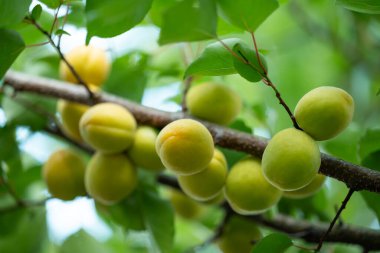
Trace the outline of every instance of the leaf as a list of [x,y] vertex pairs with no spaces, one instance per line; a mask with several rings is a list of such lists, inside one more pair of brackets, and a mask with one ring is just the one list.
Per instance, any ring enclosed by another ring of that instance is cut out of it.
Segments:
[[219,5],[221,8],[222,12],[229,22],[236,26],[248,31],[255,31],[258,26],[265,21],[265,19],[273,13],[279,6],[278,2],[275,0],[249,0],[251,1],[243,0],[218,0]]
[[269,235],[260,240],[254,247],[252,251],[252,253],[269,253],[267,252],[276,253],[281,253],[285,252],[288,248],[292,246],[293,244],[291,240],[287,235],[280,233],[273,233]]
[[174,42],[191,41],[198,41],[212,38],[216,36],[217,21],[216,6],[214,0],[184,0],[171,7],[163,14],[162,27],[160,34],[159,41],[160,44],[165,44]]
[[42,9],[41,4],[40,6],[39,4],[35,6],[32,11],[31,14],[32,19],[37,20],[40,18],[42,11]]
[[361,1],[355,0],[336,0],[336,4],[344,7],[350,10],[369,14],[380,14],[380,2],[377,0],[359,0]]
[[[259,62],[255,51],[249,48],[245,45],[241,43],[236,43],[232,50],[241,58],[234,57],[233,60],[234,66],[236,70],[242,77],[251,82],[257,82],[261,80],[263,75],[265,75],[261,65],[267,70],[267,65],[264,57],[259,53],[261,64]],[[248,61],[248,64],[242,61],[244,60]]]
[[168,201],[161,198],[158,195],[151,191],[143,191],[141,195],[141,205],[144,218],[146,226],[149,232],[152,237],[154,242],[163,253],[170,252],[173,244],[174,238],[174,213],[171,206]]
[[110,253],[110,249],[109,251],[103,244],[92,237],[84,231],[82,230],[81,230],[67,238],[59,249],[58,253],[68,253],[81,252],[102,253]]
[[360,193],[367,205],[376,215],[378,221],[380,222],[380,198],[378,194],[372,192],[364,191],[360,191]]
[[43,3],[48,7],[52,9],[54,9],[58,8],[61,3],[61,0],[38,0]]
[[[212,76],[227,75],[236,73],[236,71],[233,62],[233,57],[230,51],[228,51],[220,42],[216,42],[207,46],[200,56],[200,57],[193,61],[187,69],[185,73],[185,77],[192,75],[199,75]],[[231,49],[235,46],[234,45],[242,41],[238,39],[227,39],[222,41]]]
[[378,150],[380,150],[380,129],[376,128],[378,129],[368,129],[360,140],[359,143],[359,147],[358,152],[359,156],[362,160],[364,159],[372,153]]
[[21,37],[17,32],[9,30],[1,29],[0,30],[0,80],[16,59],[18,55],[22,52],[25,47],[25,45]]
[[153,0],[111,0],[105,1],[91,0],[87,0],[85,10],[87,21],[87,42],[92,36],[107,37],[112,37],[125,32],[132,28],[143,20],[150,8]]
[[[30,0],[0,0],[0,28],[2,27],[6,27],[15,24],[20,23],[27,14],[30,5],[32,1]],[[0,38],[3,38],[1,34],[0,33]]]
[[66,31],[62,29],[59,29],[55,31],[55,34],[58,35],[69,35],[71,34]]

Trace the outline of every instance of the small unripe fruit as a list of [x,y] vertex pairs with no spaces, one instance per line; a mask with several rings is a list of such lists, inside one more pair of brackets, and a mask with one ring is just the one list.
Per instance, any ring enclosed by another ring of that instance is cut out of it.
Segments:
[[231,89],[226,86],[215,83],[206,83],[191,87],[187,93],[186,102],[187,107],[190,113],[191,114],[199,118],[212,122],[223,125],[227,125],[233,121],[239,113],[241,108],[242,103],[240,97]]
[[57,110],[60,116],[61,120],[61,127],[64,133],[69,137],[74,140],[78,142],[82,142],[82,138],[80,134],[79,124],[80,120],[80,119],[87,110],[90,107],[85,105],[73,102],[71,102],[61,99],[59,99],[57,105]]
[[211,199],[215,197],[220,193],[224,186],[227,175],[227,163],[225,158],[222,152],[216,149],[215,150],[214,155],[211,161],[204,170],[198,173],[192,175],[186,176],[178,176],[178,180],[180,185],[182,189],[187,195],[196,200],[201,201],[206,201]]
[[101,103],[92,107],[86,111],[80,120],[80,133],[85,142],[97,150],[106,153],[119,153],[131,146],[133,142],[136,129],[136,122],[132,114],[126,109],[118,104],[108,103]]
[[222,204],[225,199],[224,196],[224,191],[220,191],[216,196],[210,199],[205,201],[201,201],[202,204],[209,205],[217,205]]
[[188,219],[193,219],[199,217],[201,214],[203,209],[201,205],[181,192],[180,192],[176,190],[171,190],[170,192],[170,196],[169,198],[175,211],[175,213],[183,218]]
[[131,160],[138,166],[153,172],[159,172],[164,170],[164,166],[161,161],[157,153],[155,148],[155,144],[157,137],[158,133],[155,129],[147,126],[142,126],[137,128],[135,135],[134,141],[128,153]]
[[[102,84],[107,77],[109,72],[110,66],[106,53],[101,49],[90,46],[80,46],[73,49],[64,56],[68,61],[85,83],[90,83],[99,86]],[[73,74],[65,62],[61,61],[60,64],[60,76],[64,81],[75,83],[80,83],[77,79]]]
[[180,119],[169,124],[164,128],[162,129],[157,138],[156,143],[156,150],[161,160],[165,167],[180,175],[189,175],[197,173],[205,169],[212,159],[214,152],[214,145],[212,137],[207,128],[197,121],[190,119]]
[[105,205],[111,205],[116,203],[131,194],[137,185],[137,175],[136,170],[132,164],[124,154],[106,154],[97,152],[91,159],[87,167],[85,177],[85,186],[89,194],[97,201]]
[[217,241],[219,247],[223,253],[249,253],[251,252],[255,242],[259,241],[262,237],[261,233],[257,226],[253,222],[249,221],[237,216],[232,216],[229,221],[223,230],[223,234],[221,236]]
[[46,162],[43,167],[43,177],[47,185],[47,187],[52,196],[64,200],[71,200],[78,196],[82,196],[86,195],[86,192],[84,182],[85,170],[86,166],[82,158],[77,154],[70,150],[58,150],[52,154]]
[[316,176],[309,184],[302,188],[294,191],[285,191],[283,194],[284,197],[295,199],[300,199],[305,198],[311,196],[320,190],[324,183],[326,178],[325,176],[321,174],[317,174]]
[[262,161],[263,174],[270,183],[279,189],[286,191],[291,191],[299,189],[310,183],[316,175],[320,166],[321,162],[320,152],[317,144],[311,137],[304,132],[293,128],[288,128],[277,133],[269,142],[263,154]]
[[282,195],[282,192],[273,186],[264,178],[259,160],[251,158],[246,158],[235,164],[231,169],[227,177],[225,188],[225,194],[226,198],[233,210],[240,214],[247,215],[260,213],[265,211],[275,205],[280,199]]
[[344,130],[352,120],[354,109],[354,101],[350,94],[340,88],[324,86],[312,90],[303,96],[298,103],[295,109],[295,117],[299,126],[307,133],[316,140],[320,141],[329,139],[334,137]]

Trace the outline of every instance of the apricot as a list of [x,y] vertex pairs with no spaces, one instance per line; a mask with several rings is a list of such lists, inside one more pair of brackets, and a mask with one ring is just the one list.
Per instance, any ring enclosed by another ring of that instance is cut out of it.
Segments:
[[344,130],[348,126],[352,119],[354,110],[354,101],[350,94],[342,89],[334,87],[324,86],[313,89],[302,97],[295,108],[295,117],[299,126],[307,133],[316,140],[320,141],[329,139],[334,137]]
[[180,186],[185,193],[192,198],[199,201],[206,201],[211,199],[217,196],[221,191],[224,186],[227,175],[227,162],[222,152],[216,149],[215,149],[213,158],[206,168],[200,172],[187,176],[178,176],[178,179]]
[[139,126],[136,131],[134,141],[128,153],[130,158],[137,166],[150,171],[155,172],[159,172],[164,170],[164,166],[161,161],[156,151],[155,147],[155,143],[158,135],[157,131],[153,128],[146,126]]
[[317,174],[316,176],[309,184],[302,188],[294,191],[285,191],[283,194],[284,197],[296,199],[300,199],[305,198],[311,196],[320,190],[324,183],[326,178],[325,176],[321,174]]
[[[108,76],[110,68],[110,64],[106,54],[104,50],[91,46],[80,46],[73,49],[65,55],[67,60],[76,71],[86,84],[91,83],[97,86],[100,86]],[[77,79],[73,74],[65,62],[61,61],[59,70],[61,79],[73,83],[80,83]]]
[[67,149],[63,149],[54,152],[48,159],[44,165],[42,170],[43,178],[46,183],[48,190],[53,197],[58,198],[64,200],[71,200],[78,196],[85,196],[86,192],[84,183],[85,171],[86,166],[83,160],[79,155],[72,151]]
[[239,113],[241,109],[242,103],[240,97],[231,89],[226,86],[211,82],[203,83],[203,84],[191,87],[188,92],[186,98],[186,104],[190,114],[202,119],[215,123],[223,125],[227,125],[231,123],[236,117]]
[[172,122],[163,128],[159,134],[156,141],[156,150],[161,160],[165,167],[180,175],[189,175],[197,173],[205,169],[209,163],[210,163],[214,153],[214,145],[212,137],[210,133],[206,127],[197,121],[190,119],[181,119]]
[[176,214],[183,218],[188,219],[194,219],[198,217],[202,214],[203,210],[202,206],[198,203],[181,192],[176,190],[172,190],[171,189],[169,198],[172,205]]
[[105,154],[98,151],[91,159],[87,167],[85,175],[85,186],[90,196],[91,196],[97,201],[105,205],[110,205],[115,204],[133,192],[137,185],[137,173],[134,166],[124,154]]
[[263,175],[259,160],[252,158],[245,158],[234,165],[231,169],[227,177],[225,188],[225,196],[232,209],[238,213],[244,215],[257,214],[265,211],[275,205],[280,199],[282,195],[282,192],[270,184]]
[[251,252],[255,242],[259,241],[262,237],[262,235],[256,224],[241,217],[236,216],[232,216],[225,227],[221,236],[217,241],[219,247],[223,253],[249,253]]
[[300,189],[310,183],[316,175],[320,166],[321,162],[320,152],[317,144],[309,135],[302,131],[292,128],[288,128],[277,133],[269,142],[263,154],[262,161],[263,174],[268,181],[274,186],[283,191],[291,191]]
[[119,153],[131,146],[133,142],[136,129],[136,122],[132,114],[126,109],[118,104],[108,103],[102,103],[94,106],[87,110],[80,119],[80,133],[85,142],[98,151],[106,153]]

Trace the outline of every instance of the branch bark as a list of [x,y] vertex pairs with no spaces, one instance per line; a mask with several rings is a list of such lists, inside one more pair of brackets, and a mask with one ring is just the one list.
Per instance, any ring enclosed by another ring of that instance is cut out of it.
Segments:
[[[58,98],[62,98],[68,100],[91,105],[92,102],[84,88],[79,86],[60,81],[28,75],[10,71],[5,75],[4,80],[5,84],[11,86],[17,92],[28,92]],[[380,193],[380,173],[376,171],[335,158],[326,154],[322,154],[322,161],[320,169],[320,173],[336,179],[345,183],[347,187],[357,191],[366,190],[373,192]],[[267,144],[267,140],[259,137],[223,127],[205,121],[201,121],[209,130],[213,136],[215,144],[222,147],[246,153],[257,157],[261,157]],[[98,102],[111,102],[119,104],[127,108],[135,117],[139,124],[152,126],[160,128],[175,120],[186,117],[191,117],[181,112],[170,113],[147,107],[140,105],[122,98],[105,93],[98,93]]]

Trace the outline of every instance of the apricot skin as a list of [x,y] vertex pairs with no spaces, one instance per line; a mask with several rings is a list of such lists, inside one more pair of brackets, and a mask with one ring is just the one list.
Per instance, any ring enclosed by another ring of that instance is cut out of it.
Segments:
[[295,109],[295,117],[300,127],[307,133],[316,140],[319,141],[330,139],[334,137],[344,130],[348,126],[352,119],[354,111],[354,101],[350,94],[340,88],[324,86],[312,90],[303,96],[298,103]]
[[219,247],[223,253],[250,253],[253,247],[253,243],[261,239],[262,235],[260,231],[256,225],[250,221],[246,220],[245,221],[242,217],[232,216],[229,221],[225,227],[221,236],[217,241]]
[[98,151],[106,153],[118,153],[130,147],[133,142],[136,129],[136,122],[132,114],[125,108],[119,105],[111,103],[102,103],[94,106],[87,110],[81,118],[80,121],[80,132],[84,141]]
[[[86,84],[90,83],[99,86],[102,84],[109,74],[110,66],[106,53],[101,49],[90,46],[80,46],[73,49],[65,55],[67,60],[73,67]],[[72,73],[65,62],[61,61],[59,70],[61,79],[73,83],[80,83],[77,79]]]
[[190,119],[181,119],[172,122],[162,129],[157,138],[156,143],[156,150],[161,160],[165,167],[180,175],[189,175],[197,173],[205,169],[212,159],[214,151],[214,145],[212,137],[207,128],[197,121]]
[[257,214],[265,211],[275,205],[280,199],[282,195],[282,192],[270,184],[264,177],[261,168],[260,161],[252,158],[246,158],[236,163],[231,169],[227,177],[225,188],[225,196],[232,209],[238,213],[244,215]]
[[232,90],[226,86],[211,82],[191,87],[187,94],[186,100],[186,104],[190,114],[202,119],[215,123],[223,125],[227,125],[231,123],[236,117],[239,113],[241,108],[242,103],[240,97]]
[[316,175],[320,166],[321,160],[319,148],[315,141],[308,135],[302,131],[292,128],[288,128],[277,133],[269,142],[264,152],[262,159],[262,163],[263,173],[266,179],[274,186],[284,191],[291,191],[299,189],[310,183]]
[[178,180],[180,185],[182,189],[187,195],[196,200],[201,201],[205,201],[213,199],[215,197],[220,193],[224,186],[227,175],[227,162],[222,152],[216,149],[215,148],[214,156],[209,164],[205,169],[198,173],[192,175],[186,176],[178,176]]
[[53,197],[58,198],[64,200],[71,200],[78,196],[85,196],[86,192],[84,182],[85,170],[86,166],[82,158],[77,154],[70,150],[59,150],[53,153],[46,162],[43,167],[43,177],[49,191]]
[[134,142],[129,150],[128,154],[131,159],[137,166],[152,172],[160,172],[164,170],[164,166],[161,161],[155,149],[155,144],[157,137],[157,131],[153,128],[146,126],[139,126],[135,134]]
[[202,205],[198,203],[181,192],[180,192],[176,190],[172,190],[171,189],[169,198],[174,209],[176,214],[183,218],[188,219],[194,219],[200,216],[203,211]]
[[302,188],[294,191],[285,191],[283,194],[284,197],[295,199],[300,199],[312,196],[314,194],[319,191],[322,187],[324,183],[326,178],[325,176],[321,174],[317,174],[316,176],[309,184]]
[[85,177],[85,186],[89,194],[97,201],[105,205],[110,205],[115,204],[133,192],[137,185],[137,175],[136,170],[127,157],[123,154],[105,154],[97,152],[91,159],[87,167]]

